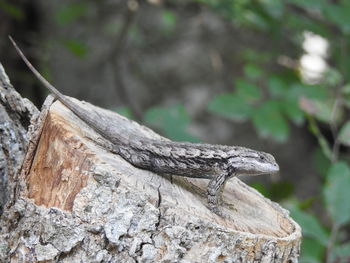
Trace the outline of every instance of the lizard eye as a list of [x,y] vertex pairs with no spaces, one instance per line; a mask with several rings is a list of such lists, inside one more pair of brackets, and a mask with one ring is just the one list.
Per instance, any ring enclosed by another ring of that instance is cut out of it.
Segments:
[[264,156],[260,156],[260,160],[264,161],[265,159],[265,157]]

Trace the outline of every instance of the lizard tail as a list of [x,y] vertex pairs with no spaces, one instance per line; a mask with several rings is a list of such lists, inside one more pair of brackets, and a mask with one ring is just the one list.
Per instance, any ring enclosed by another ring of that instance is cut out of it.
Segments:
[[58,100],[74,113],[81,119],[84,121],[105,138],[118,145],[121,145],[128,141],[126,137],[121,135],[117,136],[115,132],[109,128],[109,122],[100,122],[96,125],[96,120],[102,119],[100,115],[96,112],[91,112],[87,113],[84,109],[65,96],[60,92],[43,77],[34,67],[25,56],[10,35],[9,38],[17,51],[25,63],[35,76]]
[[47,81],[34,67],[25,56],[11,36],[9,36],[9,38],[16,50],[30,70],[31,70],[38,80],[52,93],[57,97],[60,98],[64,99],[65,98],[63,94],[59,92],[56,88]]

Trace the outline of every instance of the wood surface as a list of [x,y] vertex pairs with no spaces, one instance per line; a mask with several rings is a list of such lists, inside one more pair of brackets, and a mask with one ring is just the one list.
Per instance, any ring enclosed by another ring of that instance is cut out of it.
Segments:
[[[5,236],[11,240],[8,245],[11,249],[11,262],[20,262],[23,257],[29,262],[287,262],[297,262],[300,250],[301,230],[285,210],[236,178],[231,179],[225,188],[223,196],[223,207],[229,218],[224,219],[214,214],[207,208],[206,193],[207,180],[160,175],[134,167],[117,155],[113,154],[100,145],[108,143],[59,102],[52,103],[49,97],[30,136],[31,146],[28,150],[19,178],[24,186],[20,188],[20,196],[7,213],[18,214],[18,222],[11,232]],[[130,136],[136,135],[166,140],[151,130],[119,115],[76,100],[87,110],[96,110],[101,114],[109,117],[111,125]]]

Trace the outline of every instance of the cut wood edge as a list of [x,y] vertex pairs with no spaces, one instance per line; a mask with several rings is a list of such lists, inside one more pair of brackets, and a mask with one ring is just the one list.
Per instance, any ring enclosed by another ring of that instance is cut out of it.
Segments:
[[[296,262],[299,254],[301,238],[301,230],[298,224],[289,217],[288,211],[265,197],[236,178],[232,179],[226,186],[224,191],[225,211],[230,214],[231,220],[222,219],[207,209],[205,196],[207,180],[174,177],[173,183],[166,177],[136,168],[118,156],[108,152],[93,142],[102,138],[61,104],[57,102],[52,105],[49,114],[45,109],[32,141],[33,145],[28,152],[21,174],[27,186],[22,193],[23,198],[29,198],[36,204],[48,208],[56,207],[81,218],[87,218],[86,222],[99,222],[103,225],[108,225],[108,218],[120,218],[129,222],[137,207],[141,205],[149,209],[151,214],[157,213],[157,226],[154,230],[163,241],[162,245],[171,250],[164,240],[173,238],[164,228],[161,232],[161,227],[167,225],[169,229],[186,225],[186,230],[198,237],[191,240],[192,244],[184,255],[191,262],[202,262],[198,259],[211,255],[216,261],[220,258],[243,258],[248,262],[258,259],[277,259],[272,262]],[[164,139],[149,129],[114,113],[86,104],[80,104],[88,110],[96,110],[109,116],[113,122],[131,136],[135,134],[151,138]],[[117,234],[105,227],[106,238],[113,244],[121,243]],[[109,214],[96,212],[104,206],[117,209]],[[95,197],[107,190],[111,196],[102,198],[99,205]],[[161,258],[165,257],[160,249],[155,249],[155,257]],[[116,205],[110,205],[110,198],[114,198]],[[46,109],[50,106],[51,102],[47,100]],[[94,213],[86,212],[88,206]],[[189,224],[194,228],[188,231]],[[202,229],[202,233],[198,233],[198,229]],[[217,247],[218,252],[213,247]]]

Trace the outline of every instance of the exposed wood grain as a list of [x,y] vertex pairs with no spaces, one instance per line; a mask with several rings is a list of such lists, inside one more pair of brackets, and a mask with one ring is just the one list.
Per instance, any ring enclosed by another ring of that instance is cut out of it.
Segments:
[[[51,262],[64,255],[65,262],[92,262],[98,254],[103,260],[117,262],[215,262],[297,262],[301,237],[300,227],[290,218],[287,211],[264,197],[238,179],[232,179],[225,188],[223,206],[231,218],[224,219],[212,213],[207,207],[205,191],[207,180],[176,177],[162,176],[135,167],[117,155],[111,153],[95,142],[106,144],[96,133],[59,102],[55,102],[42,122],[40,134],[33,142],[37,146],[31,148],[32,153],[28,152],[26,161],[31,164],[24,167],[21,178],[25,181],[27,187],[22,193],[22,199],[13,209],[22,213],[22,223],[9,237],[26,232],[28,237],[16,243],[17,248],[12,258],[18,256],[19,250],[29,257],[29,253],[34,253],[34,258],[44,258]],[[111,124],[128,136],[144,136],[148,138],[164,139],[149,129],[116,114],[87,104],[79,103],[87,110],[96,110],[110,119]],[[26,240],[35,236],[45,240],[43,244]]]

